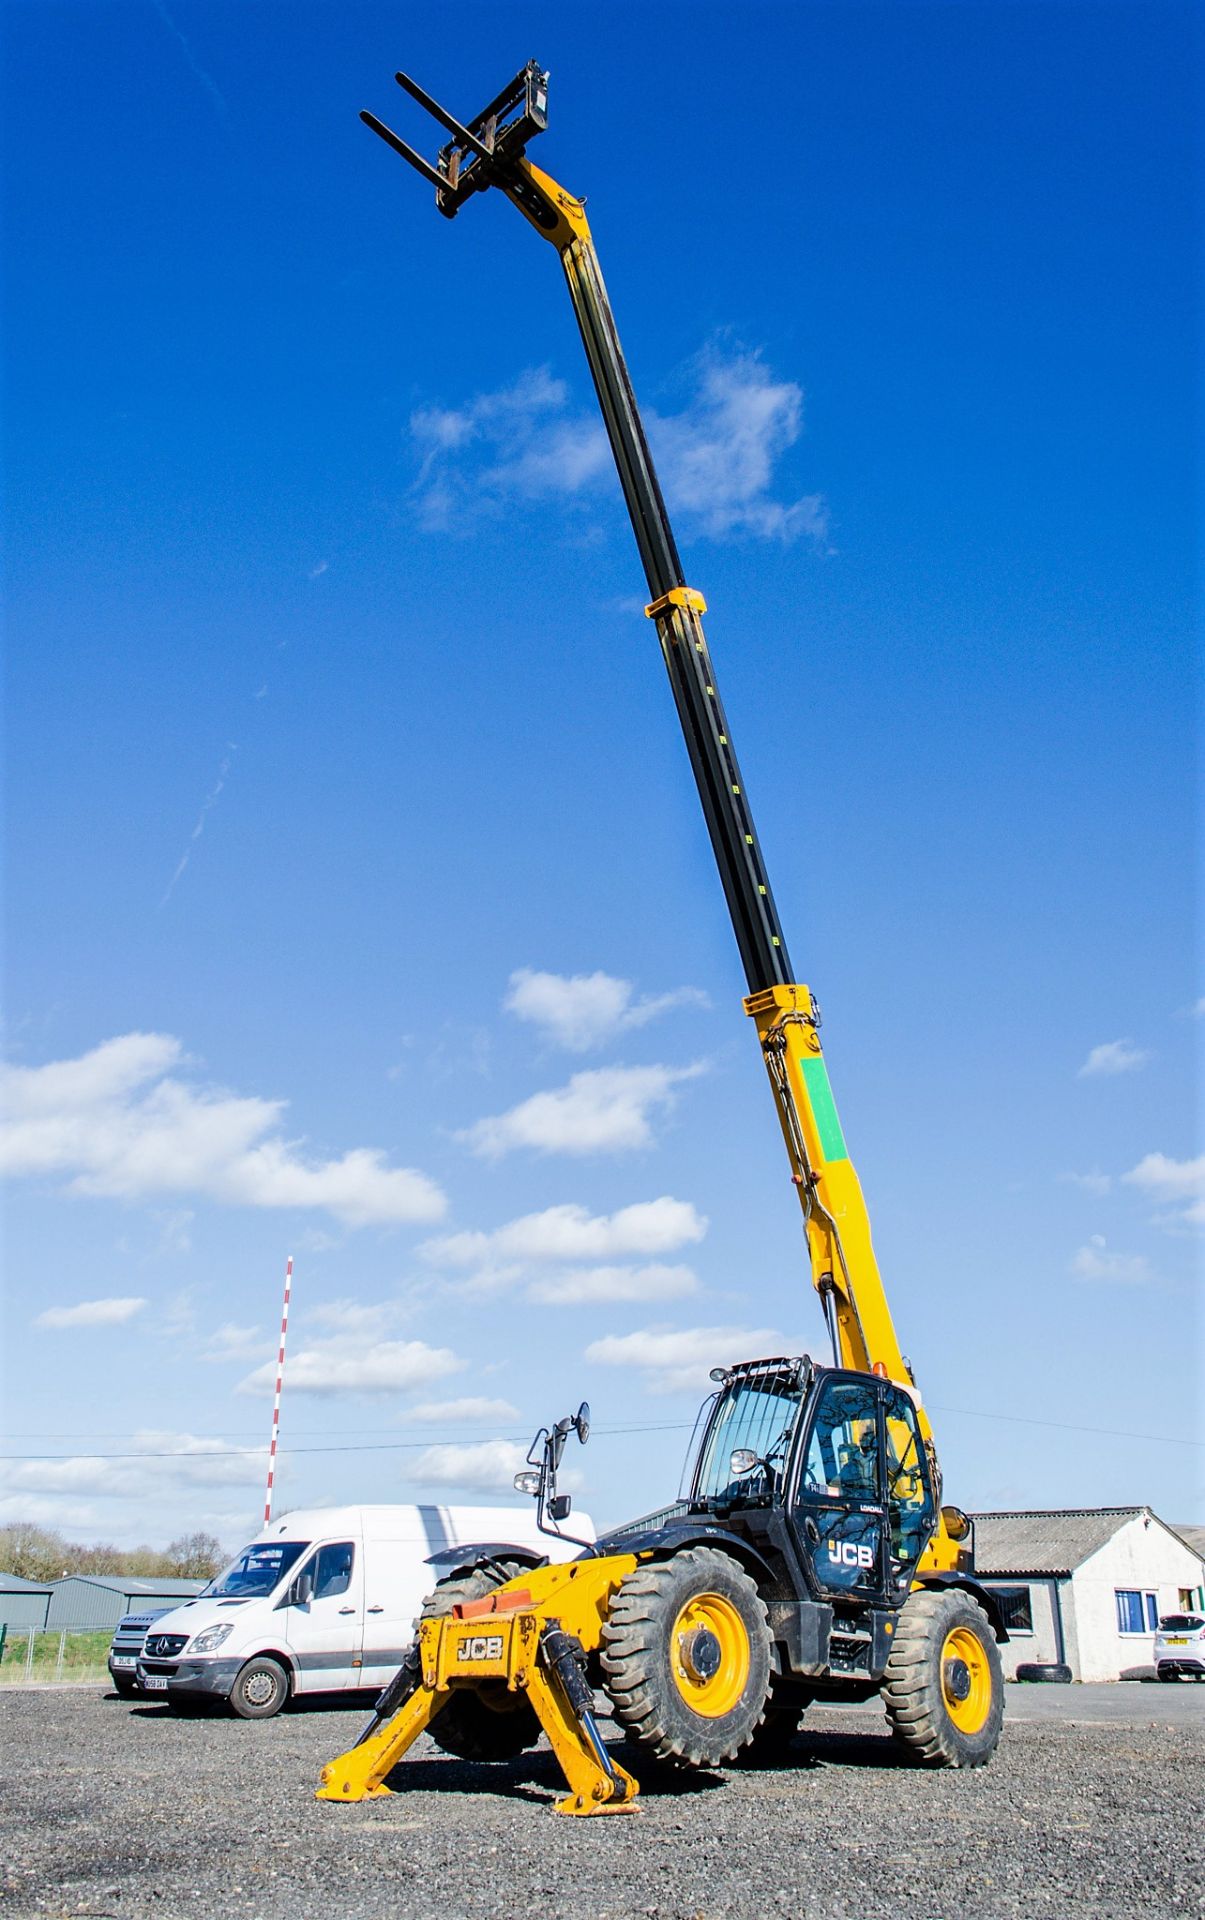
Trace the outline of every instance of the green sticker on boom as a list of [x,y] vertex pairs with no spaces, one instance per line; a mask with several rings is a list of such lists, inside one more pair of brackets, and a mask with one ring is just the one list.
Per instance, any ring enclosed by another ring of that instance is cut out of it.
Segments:
[[822,1152],[826,1162],[847,1159],[848,1155],[824,1059],[820,1057],[805,1057],[801,1063],[803,1075],[819,1137]]

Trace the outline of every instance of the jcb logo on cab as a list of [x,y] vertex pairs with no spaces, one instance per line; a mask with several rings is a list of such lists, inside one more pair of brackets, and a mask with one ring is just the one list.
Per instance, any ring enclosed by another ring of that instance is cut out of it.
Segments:
[[874,1554],[871,1546],[830,1539],[827,1544],[829,1558],[836,1565],[857,1568],[861,1570],[872,1570],[874,1565]]

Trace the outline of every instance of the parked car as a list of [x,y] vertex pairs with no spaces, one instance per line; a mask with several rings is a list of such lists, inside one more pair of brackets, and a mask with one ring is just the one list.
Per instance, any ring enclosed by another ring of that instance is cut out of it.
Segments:
[[137,1673],[138,1659],[142,1652],[147,1631],[152,1624],[173,1608],[160,1608],[124,1615],[118,1623],[109,1652],[107,1664],[115,1691],[123,1697],[132,1697],[140,1691]]
[[[575,1557],[583,1542],[540,1533],[532,1509],[372,1506],[296,1511],[273,1524],[197,1597],[153,1620],[135,1672],[140,1689],[161,1694],[182,1711],[198,1701],[227,1701],[240,1718],[265,1718],[277,1713],[292,1695],[383,1689],[405,1657],[424,1597],[445,1573],[455,1570],[460,1549],[485,1544],[505,1559],[529,1564]],[[591,1543],[595,1532],[588,1516],[574,1515],[574,1531]]]
[[1154,1645],[1154,1659],[1159,1680],[1171,1682],[1182,1675],[1205,1679],[1205,1616],[1193,1612],[1164,1615],[1159,1620]]

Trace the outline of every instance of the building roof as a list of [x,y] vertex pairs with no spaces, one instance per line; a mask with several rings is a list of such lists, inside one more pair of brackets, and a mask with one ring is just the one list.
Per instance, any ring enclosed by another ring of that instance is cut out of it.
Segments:
[[125,1575],[101,1575],[81,1573],[66,1576],[53,1584],[59,1588],[71,1581],[92,1585],[125,1596],[143,1595],[150,1596],[174,1596],[193,1597],[207,1583],[204,1579],[167,1577],[162,1578]]
[[1205,1562],[1205,1525],[1172,1523],[1172,1530]]
[[1132,1520],[1145,1516],[1155,1518],[1145,1506],[1101,1509],[985,1512],[974,1515],[976,1572],[987,1575],[1014,1574],[1070,1574]]
[[52,1583],[31,1581],[23,1577],[8,1573],[0,1572],[0,1592],[30,1592],[49,1595]]

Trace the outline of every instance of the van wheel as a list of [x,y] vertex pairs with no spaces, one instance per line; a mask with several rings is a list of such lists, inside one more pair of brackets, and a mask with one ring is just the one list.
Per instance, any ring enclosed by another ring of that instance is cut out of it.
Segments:
[[[510,1692],[503,1683],[486,1683],[472,1690],[458,1687],[426,1729],[432,1741],[446,1753],[465,1760],[498,1762],[512,1759],[538,1742],[541,1724],[529,1702],[522,1695]],[[498,1562],[442,1581],[424,1601],[420,1619],[448,1616],[455,1604],[483,1597],[528,1568],[518,1562]]]
[[229,1697],[231,1709],[238,1717],[248,1719],[265,1719],[278,1713],[287,1701],[289,1694],[289,1681],[286,1672],[276,1660],[262,1656],[249,1660],[239,1672]]
[[112,1679],[112,1686],[115,1693],[122,1698],[128,1699],[137,1697],[139,1690],[136,1684],[126,1679]]

